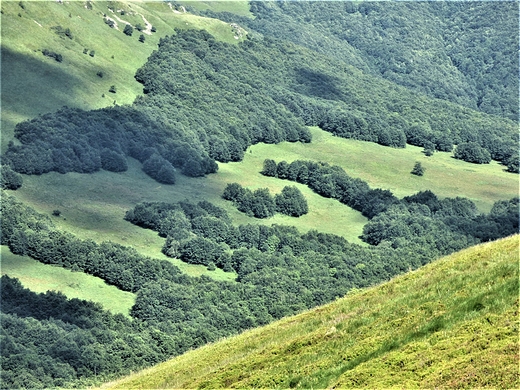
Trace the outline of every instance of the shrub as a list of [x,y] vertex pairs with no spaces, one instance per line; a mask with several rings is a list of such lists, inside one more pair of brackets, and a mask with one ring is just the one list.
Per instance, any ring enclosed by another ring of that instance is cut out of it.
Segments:
[[419,176],[423,176],[425,171],[425,170],[424,166],[423,168],[420,162],[416,162],[412,171],[411,170],[411,174]]
[[123,33],[127,35],[128,36],[132,36],[133,32],[133,28],[130,24],[126,24],[125,29],[124,27]]

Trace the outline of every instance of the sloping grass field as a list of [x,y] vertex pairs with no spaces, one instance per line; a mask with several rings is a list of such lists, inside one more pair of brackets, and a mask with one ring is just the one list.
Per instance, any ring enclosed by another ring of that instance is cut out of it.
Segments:
[[473,388],[488,387],[510,389],[520,387],[519,373],[518,262],[519,235],[476,246],[436,261],[422,268],[375,287],[352,292],[335,302],[190,352],[159,365],[103,387],[112,389],[193,388]]
[[1,275],[7,274],[11,277],[18,278],[24,287],[29,289],[34,292],[41,293],[49,291],[59,291],[66,295],[69,299],[76,298],[91,301],[102,304],[105,309],[114,313],[120,313],[125,315],[129,315],[129,311],[135,302],[135,294],[122,291],[115,287],[107,284],[101,279],[81,272],[75,272],[59,267],[41,263],[29,257],[16,255],[12,254],[6,246],[1,245]]
[[[246,38],[235,39],[233,30],[230,25],[219,20],[202,17],[176,10],[164,2],[140,2],[74,1],[66,2],[44,1],[5,1],[1,3],[2,63],[1,69],[2,115],[2,151],[11,138],[15,124],[43,113],[55,111],[64,105],[86,109],[93,109],[118,104],[130,104],[142,91],[142,86],[134,78],[136,70],[143,65],[150,54],[156,49],[160,38],[174,33],[175,28],[185,29],[190,28],[205,29],[223,42],[234,43]],[[144,30],[145,43],[139,41],[140,32],[135,29],[131,37],[122,33],[126,23],[146,25],[145,20],[157,29],[154,33]],[[42,54],[44,48],[62,55],[63,61],[59,62]],[[57,26],[70,29],[72,39],[54,32]],[[103,21],[104,17],[112,18],[118,26],[111,28]],[[113,84],[116,88],[116,94],[108,91]],[[243,2],[237,2],[238,9],[244,9]],[[100,71],[104,77],[97,76]],[[93,49],[94,56],[89,55]],[[207,7],[213,6],[208,2]]]

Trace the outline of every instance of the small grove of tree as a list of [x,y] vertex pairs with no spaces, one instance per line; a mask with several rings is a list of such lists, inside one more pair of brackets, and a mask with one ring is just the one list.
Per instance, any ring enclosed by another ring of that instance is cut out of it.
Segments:
[[126,24],[125,29],[124,27],[123,33],[127,35],[128,36],[132,36],[133,32],[133,28],[130,24]]
[[229,183],[226,187],[222,195],[224,199],[233,201],[238,210],[246,213],[257,218],[267,218],[273,216],[277,211],[290,216],[297,217],[308,213],[308,207],[307,202],[300,190],[293,186],[287,186],[283,188],[282,192],[273,198],[267,188],[263,188],[252,191],[243,187],[237,183]]
[[424,175],[425,169],[420,162],[416,162],[413,169],[412,168],[411,174],[419,176],[423,176]]
[[481,147],[478,143],[474,142],[469,142],[465,143],[462,143],[457,146],[454,152],[454,157],[471,163],[484,164],[488,164],[491,160],[491,155],[488,150]]
[[299,189],[293,186],[285,186],[280,194],[275,195],[275,201],[278,212],[291,216],[295,217],[299,217],[303,215],[308,213],[308,206],[307,202],[305,198]]

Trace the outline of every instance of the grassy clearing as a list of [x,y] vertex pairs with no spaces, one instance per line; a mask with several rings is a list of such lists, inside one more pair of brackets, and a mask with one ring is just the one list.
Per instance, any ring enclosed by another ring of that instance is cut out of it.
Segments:
[[19,279],[24,287],[38,293],[51,290],[63,292],[68,298],[77,298],[94,302],[99,303],[106,309],[114,313],[121,313],[125,315],[129,315],[129,311],[135,302],[135,294],[118,290],[116,287],[108,285],[101,279],[81,272],[75,272],[59,267],[43,264],[26,256],[20,256],[12,254],[6,246],[1,246],[1,275],[5,274]]
[[[86,9],[87,2],[76,1],[59,3],[53,1],[23,2],[24,9],[15,0],[1,4],[2,46],[1,88],[2,102],[2,151],[12,137],[15,124],[43,113],[54,111],[65,105],[87,109],[101,108],[115,104],[130,104],[142,91],[142,86],[134,80],[135,71],[144,64],[161,37],[174,34],[174,28],[188,28],[205,29],[218,39],[230,43],[238,42],[230,26],[222,21],[201,17],[186,13],[176,13],[163,2],[110,2],[114,8],[125,10],[125,14],[111,12],[107,1],[92,2],[92,9]],[[136,29],[130,38],[122,32],[126,22],[145,26],[144,18],[156,28],[158,32],[151,34],[144,33],[146,42],[142,43],[137,39],[140,34]],[[44,48],[62,54],[63,62],[59,63],[41,53]],[[73,39],[57,35],[51,28],[55,26],[71,29]],[[103,20],[104,15],[117,21],[117,29],[108,27]],[[84,49],[94,50],[95,55],[83,54]],[[116,86],[117,93],[108,93],[111,85]],[[98,77],[97,72],[103,72],[103,77]]]
[[117,389],[148,388],[391,388],[429,388],[482,387],[519,388],[518,363],[518,257],[519,235],[467,249],[373,288],[353,292],[335,302],[187,353],[172,360],[103,387]]
[[[426,157],[422,152],[423,148],[407,145],[406,149],[395,149],[371,143],[340,138],[314,127],[310,129],[314,138],[312,144],[294,144],[285,142],[278,145],[268,145],[260,144],[252,147],[253,154],[259,154],[263,158],[291,161],[302,158],[322,161],[341,166],[350,176],[360,178],[368,182],[372,188],[390,189],[398,198],[429,189],[440,197],[466,197],[474,202],[481,212],[489,212],[494,202],[503,199],[511,199],[519,194],[519,176],[505,171],[503,166],[494,161],[490,164],[481,165],[468,163],[452,158],[452,153],[438,152],[431,157]],[[420,177],[409,174],[417,160],[426,170],[424,176]]]

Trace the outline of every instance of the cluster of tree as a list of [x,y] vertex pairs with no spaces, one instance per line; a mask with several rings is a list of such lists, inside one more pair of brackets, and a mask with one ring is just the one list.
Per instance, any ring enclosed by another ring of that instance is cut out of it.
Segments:
[[268,188],[262,188],[252,191],[243,187],[237,183],[230,183],[225,187],[222,197],[233,202],[238,210],[256,218],[268,218],[272,216],[277,212],[294,217],[300,217],[308,212],[308,205],[306,200],[300,190],[293,186],[287,186],[282,189],[281,193],[272,197]]
[[63,173],[70,172],[90,173],[103,169],[115,172],[127,171],[127,157],[133,157],[143,163],[143,170],[152,177],[161,182],[171,184],[175,182],[174,167],[178,168],[184,174],[190,176],[200,176],[217,171],[218,167],[216,163],[207,153],[202,145],[196,143],[192,145],[186,141],[170,137],[177,127],[160,126],[149,117],[146,112],[141,112],[131,107],[115,107],[106,109],[87,111],[76,109],[64,108],[54,113],[46,114],[32,120],[20,123],[15,127],[15,133],[23,145],[11,145],[5,153],[5,158],[15,171],[26,174],[40,174],[52,171]]
[[63,61],[63,57],[61,54],[51,51],[47,49],[43,49],[42,52],[43,55],[48,57],[53,58],[58,62],[62,62]]
[[497,203],[489,215],[478,215],[473,204],[464,198],[439,200],[427,191],[404,199],[373,217],[364,231],[364,239],[374,245],[367,247],[351,244],[341,237],[312,231],[302,235],[296,228],[287,226],[233,225],[226,211],[208,202],[144,203],[127,212],[126,219],[142,227],[153,229],[166,238],[164,253],[190,262],[217,266],[237,273],[237,282],[223,282],[204,277],[195,278],[184,275],[169,262],[146,258],[131,249],[110,243],[97,244],[91,241],[84,241],[54,228],[50,219],[15,200],[9,194],[2,194],[2,241],[16,253],[28,255],[44,262],[96,275],[124,290],[136,292],[137,298],[131,312],[132,320],[102,312],[99,308],[76,300],[67,301],[62,295],[53,293],[37,296],[33,293],[12,291],[22,289],[13,281],[2,282],[2,286],[12,286],[2,297],[2,326],[7,337],[2,355],[3,387],[85,386],[88,380],[102,380],[113,374],[122,374],[229,335],[335,299],[354,287],[368,286],[427,263],[434,258],[480,241],[507,235],[518,229],[518,200]]
[[84,388],[94,385],[93,379],[108,380],[122,374],[154,364],[176,353],[170,336],[156,329],[148,328],[120,314],[114,315],[102,309],[101,305],[77,299],[68,299],[60,292],[35,293],[25,289],[17,279],[1,276],[0,292],[2,303],[0,316],[2,327],[2,354],[0,361],[2,372],[0,382],[2,388],[52,388],[57,387],[70,388],[75,387]]
[[465,245],[493,240],[517,233],[519,228],[519,198],[514,198],[508,201],[497,201],[489,214],[478,214],[476,207],[473,202],[465,198],[448,198],[440,200],[430,191],[423,191],[409,197],[405,197],[401,203],[391,206],[385,211],[377,215],[364,226],[362,238],[371,245],[378,245],[385,241],[395,248],[408,246],[413,242],[426,248],[430,249],[434,240],[434,247],[441,252],[451,252],[453,246]]
[[21,187],[23,183],[23,179],[21,175],[11,169],[10,165],[0,165],[0,188],[2,189],[15,190]]
[[466,143],[462,143],[457,146],[454,152],[454,157],[468,162],[479,164],[488,164],[491,160],[491,154],[485,149],[481,147],[478,143],[474,142],[470,142]]
[[148,282],[164,279],[174,280],[182,277],[180,271],[170,263],[166,261],[157,261],[141,255],[133,249],[109,242],[98,244],[92,241],[83,241],[78,239],[70,233],[62,232],[55,229],[51,220],[19,202],[13,197],[3,193],[1,201],[2,220],[1,225],[1,241],[3,245],[7,245],[13,254],[27,255],[43,263],[55,265],[97,276],[125,291],[135,292]]

